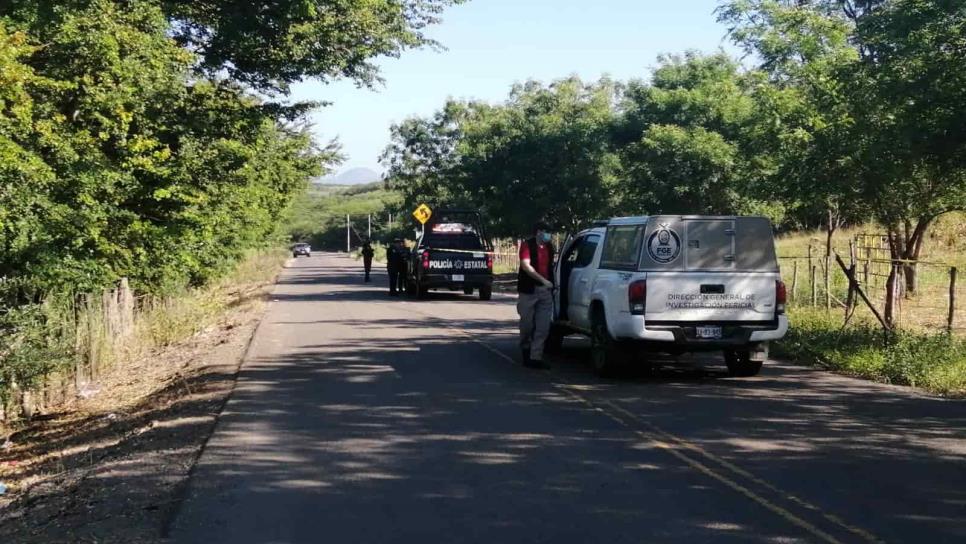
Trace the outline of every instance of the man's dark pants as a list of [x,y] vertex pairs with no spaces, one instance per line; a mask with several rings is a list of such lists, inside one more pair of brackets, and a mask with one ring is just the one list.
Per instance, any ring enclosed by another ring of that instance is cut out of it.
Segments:
[[372,265],[372,257],[364,257],[364,258],[365,282],[370,282],[370,276]]
[[400,273],[399,269],[395,266],[388,267],[389,285],[390,294],[396,294],[399,281]]

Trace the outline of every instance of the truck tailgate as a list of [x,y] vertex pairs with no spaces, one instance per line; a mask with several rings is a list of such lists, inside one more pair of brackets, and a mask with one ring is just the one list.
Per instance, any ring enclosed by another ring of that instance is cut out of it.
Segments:
[[707,273],[685,272],[650,272],[647,276],[647,296],[645,314],[645,321],[680,322],[712,322],[767,321],[774,319],[775,311],[777,275],[772,273],[725,273],[721,272]]
[[489,274],[488,260],[485,252],[463,251],[428,248],[428,267],[427,272],[433,274],[467,275],[484,274]]

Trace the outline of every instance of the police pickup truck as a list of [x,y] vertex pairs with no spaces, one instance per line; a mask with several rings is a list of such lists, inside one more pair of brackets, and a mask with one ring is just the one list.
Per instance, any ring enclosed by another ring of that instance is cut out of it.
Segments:
[[789,327],[785,311],[786,294],[779,270],[770,222],[763,217],[654,216],[617,218],[602,222],[567,239],[555,268],[556,285],[554,320],[547,349],[559,349],[563,337],[574,332],[591,336],[591,359],[596,373],[604,374],[648,352],[680,353],[698,351],[722,351],[731,376],[752,376],[759,372],[768,354],[768,342],[782,338]]
[[481,217],[478,212],[463,210],[437,210],[424,228],[415,246],[408,265],[406,286],[409,294],[422,298],[431,289],[461,290],[470,295],[477,291],[481,300],[490,300],[492,295],[493,267],[492,249],[486,239]]

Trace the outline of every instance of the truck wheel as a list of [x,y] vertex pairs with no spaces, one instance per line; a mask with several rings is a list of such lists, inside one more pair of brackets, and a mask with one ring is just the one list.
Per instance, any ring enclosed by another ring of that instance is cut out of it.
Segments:
[[491,300],[492,296],[492,287],[487,285],[479,287],[479,299],[482,301],[487,301]]
[[411,281],[405,281],[407,295],[411,297],[417,295],[417,286],[415,282]]
[[621,364],[623,359],[618,342],[611,336],[607,328],[606,318],[602,310],[598,309],[594,313],[591,326],[591,361],[595,372],[598,376],[605,377],[612,376]]
[[561,353],[563,340],[565,336],[564,330],[560,327],[556,325],[551,325],[547,339],[544,346],[544,352],[550,354],[557,354]]
[[749,350],[726,350],[724,353],[725,360],[730,376],[737,377],[749,377],[757,375],[761,370],[764,361],[751,359]]
[[474,293],[474,289],[471,287],[464,287],[463,292],[466,295],[471,295]]
[[427,297],[429,290],[427,287],[423,286],[417,284],[416,291],[416,295],[418,299],[424,299]]

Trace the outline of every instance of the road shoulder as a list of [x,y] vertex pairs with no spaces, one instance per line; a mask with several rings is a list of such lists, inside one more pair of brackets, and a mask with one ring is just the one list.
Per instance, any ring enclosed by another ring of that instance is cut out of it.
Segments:
[[[0,504],[0,540],[25,544],[33,542],[158,542],[165,522],[173,516],[190,474],[235,384],[247,347],[265,310],[263,301],[272,287],[268,285],[233,309],[218,325],[107,375],[95,398],[38,419],[10,436],[12,446],[0,455],[0,480],[11,488]],[[148,393],[131,398],[131,391],[144,392],[148,380]]]

